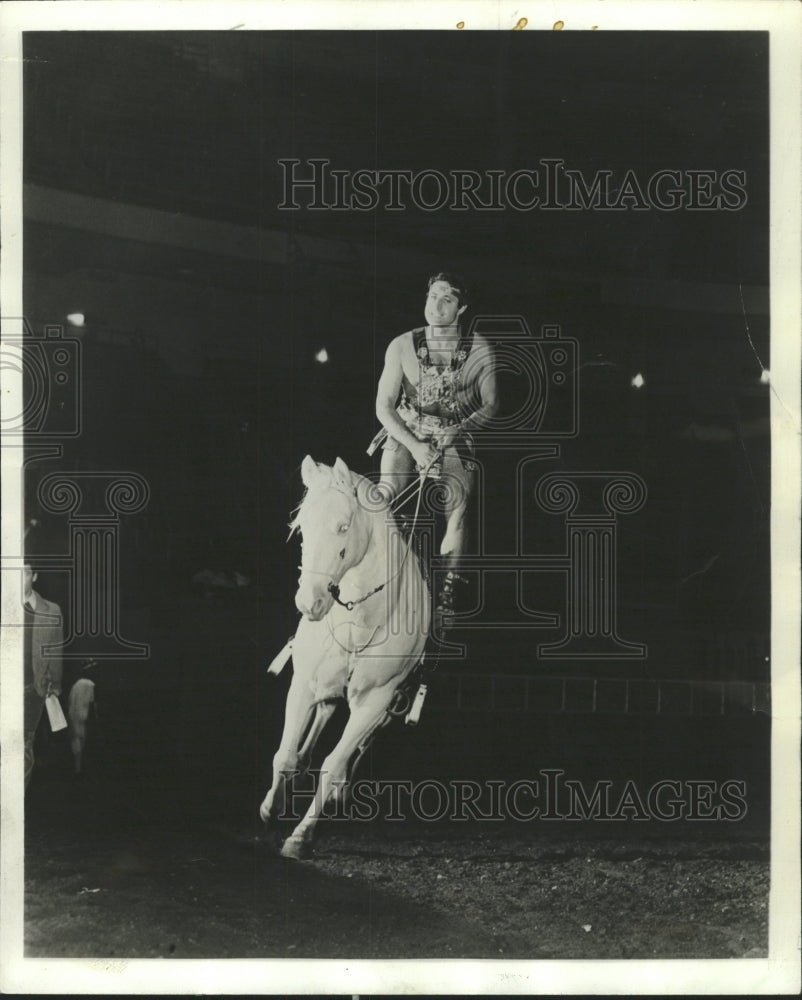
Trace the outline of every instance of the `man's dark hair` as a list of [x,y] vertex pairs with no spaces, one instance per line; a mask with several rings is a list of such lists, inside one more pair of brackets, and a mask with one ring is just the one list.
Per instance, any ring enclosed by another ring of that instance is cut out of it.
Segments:
[[468,305],[469,291],[468,286],[464,279],[459,275],[452,272],[438,272],[430,277],[427,288],[431,288],[432,284],[438,281],[447,282],[452,288],[456,294],[460,306]]

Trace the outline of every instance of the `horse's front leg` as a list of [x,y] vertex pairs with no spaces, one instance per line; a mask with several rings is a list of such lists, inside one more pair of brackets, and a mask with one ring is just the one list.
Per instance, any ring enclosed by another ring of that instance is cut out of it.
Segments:
[[315,702],[308,680],[298,674],[294,674],[287,697],[285,709],[285,723],[280,743],[273,759],[272,783],[260,808],[260,818],[267,824],[275,821],[283,808],[287,780],[299,772],[299,746],[303,733],[308,725]]
[[308,854],[313,840],[317,822],[323,814],[327,802],[334,791],[342,788],[347,780],[349,762],[366,736],[383,720],[394,693],[398,677],[381,688],[373,688],[360,694],[350,705],[351,713],[340,740],[322,764],[319,783],[313,801],[304,817],[284,844],[281,852],[284,857],[301,859]]

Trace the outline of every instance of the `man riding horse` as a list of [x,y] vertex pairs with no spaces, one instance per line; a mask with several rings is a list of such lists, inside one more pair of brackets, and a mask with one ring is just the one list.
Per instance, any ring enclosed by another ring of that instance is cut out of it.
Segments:
[[465,581],[458,573],[460,557],[465,551],[467,530],[466,516],[476,483],[477,470],[472,432],[487,426],[498,411],[496,372],[491,346],[480,334],[464,332],[459,321],[469,304],[466,283],[455,274],[441,272],[430,277],[424,312],[427,325],[398,335],[387,348],[384,368],[378,384],[376,414],[383,426],[367,450],[370,455],[382,443],[380,486],[390,501],[420,472],[444,476],[446,529],[439,550],[446,558],[447,569],[438,598],[436,613],[440,619],[454,612],[455,586]]

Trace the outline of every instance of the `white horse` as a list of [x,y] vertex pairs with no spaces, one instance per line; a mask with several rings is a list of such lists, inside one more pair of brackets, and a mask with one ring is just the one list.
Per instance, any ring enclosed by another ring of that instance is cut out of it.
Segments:
[[330,797],[341,794],[347,781],[350,761],[384,722],[397,688],[421,659],[430,625],[430,598],[415,554],[406,546],[386,503],[372,482],[350,471],[339,457],[333,467],[317,464],[307,455],[302,464],[302,478],[307,491],[291,528],[300,530],[303,539],[301,574],[295,603],[302,616],[295,636],[271,665],[270,672],[277,674],[292,655],[294,672],[286,703],[283,735],[273,761],[273,782],[259,810],[265,824],[276,821],[283,807],[287,779],[306,770],[315,743],[334,710],[337,699],[347,698],[350,715],[338,744],[323,762],[318,790],[309,809],[281,849],[284,857],[302,858],[310,849],[317,823]]

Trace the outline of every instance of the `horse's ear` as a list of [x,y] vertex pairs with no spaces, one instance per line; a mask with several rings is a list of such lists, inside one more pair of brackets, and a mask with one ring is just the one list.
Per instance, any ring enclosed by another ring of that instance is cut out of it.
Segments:
[[303,483],[307,488],[311,487],[314,481],[319,477],[320,473],[317,463],[308,454],[304,459],[301,466],[301,474]]
[[351,474],[346,464],[342,459],[338,457],[333,467],[333,472],[337,483],[347,489],[352,489]]

